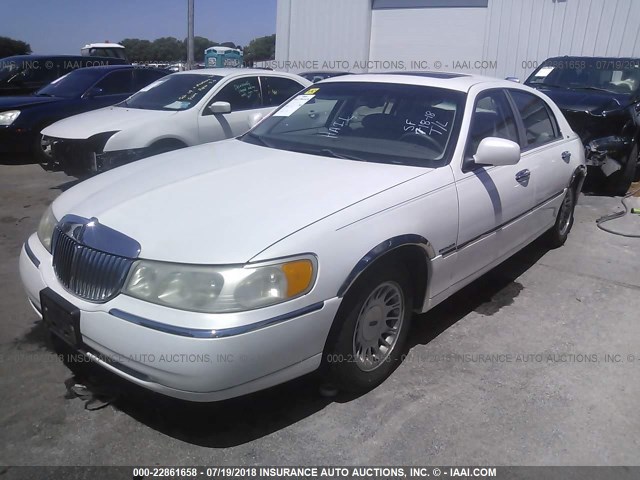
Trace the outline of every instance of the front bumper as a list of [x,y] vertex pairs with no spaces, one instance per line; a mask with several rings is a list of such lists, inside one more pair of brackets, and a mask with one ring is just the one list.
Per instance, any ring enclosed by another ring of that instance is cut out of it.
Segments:
[[103,151],[106,135],[84,139],[70,139],[52,138],[54,162],[68,175],[94,175],[149,156],[151,152],[149,148],[141,148],[113,151]]
[[591,140],[585,147],[585,161],[588,166],[601,168],[605,175],[609,176],[624,167],[628,161],[638,161],[630,158],[634,143],[633,139],[624,137],[614,136],[610,136]]
[[5,127],[0,126],[0,153],[27,153],[30,151],[32,144],[35,140],[35,135],[33,131],[29,129],[11,126]]
[[[159,393],[191,401],[217,401],[242,395],[278,384],[313,371],[319,367],[325,342],[341,300],[335,298],[311,305],[304,305],[304,297],[272,307],[236,314],[210,315],[185,312],[149,304],[121,294],[105,304],[90,304],[66,292],[58,282],[51,266],[51,257],[34,234],[23,247],[20,258],[20,274],[30,302],[36,311],[40,310],[39,292],[47,286],[80,309],[81,350],[91,359],[105,368],[134,383]],[[188,333],[209,331],[217,335],[216,339]]]

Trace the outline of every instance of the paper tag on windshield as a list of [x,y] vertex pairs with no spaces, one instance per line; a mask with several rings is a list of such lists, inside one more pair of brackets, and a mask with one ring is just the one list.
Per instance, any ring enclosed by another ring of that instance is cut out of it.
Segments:
[[273,116],[283,116],[287,117],[291,115],[315,97],[315,95],[311,95],[303,94],[304,95],[299,95],[293,99],[287,104],[282,108],[273,114]]
[[554,69],[554,67],[543,67],[537,72],[535,76],[538,77],[545,77],[549,75]]

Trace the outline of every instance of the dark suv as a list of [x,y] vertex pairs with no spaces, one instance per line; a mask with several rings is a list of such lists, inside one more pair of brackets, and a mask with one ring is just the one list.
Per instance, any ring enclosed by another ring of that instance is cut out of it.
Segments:
[[586,148],[586,160],[591,169],[600,169],[604,175],[605,188],[610,193],[623,196],[636,176],[640,172],[638,150],[640,138],[640,58],[568,57],[549,58],[532,73],[525,83],[543,92],[553,100],[563,112],[575,132],[579,134]]
[[118,58],[104,57],[74,56],[20,55],[0,59],[0,96],[11,95],[22,95],[32,93],[60,77],[78,68],[97,66],[128,64],[126,60]]

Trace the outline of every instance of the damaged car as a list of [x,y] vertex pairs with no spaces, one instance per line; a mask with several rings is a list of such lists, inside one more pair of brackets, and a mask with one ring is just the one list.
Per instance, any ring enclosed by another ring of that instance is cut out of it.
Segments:
[[524,83],[548,95],[559,107],[575,132],[579,134],[585,147],[586,163],[593,170],[601,170],[605,191],[615,195],[624,195],[639,172],[638,143],[640,139],[640,59],[588,57],[560,57],[547,59]]
[[96,174],[140,159],[185,147],[234,137],[244,133],[261,119],[290,97],[312,83],[294,74],[247,69],[203,69],[175,73],[159,79],[118,104],[64,119],[44,129],[42,133],[52,146],[54,161],[68,174],[81,177]]

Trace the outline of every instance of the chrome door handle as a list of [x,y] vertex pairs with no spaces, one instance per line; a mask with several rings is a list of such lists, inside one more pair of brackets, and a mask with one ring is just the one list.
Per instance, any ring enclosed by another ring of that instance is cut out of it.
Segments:
[[527,181],[528,181],[529,178],[531,173],[528,169],[524,169],[524,170],[519,171],[515,176],[516,181],[521,182],[521,183]]
[[566,151],[561,154],[561,156],[562,160],[568,163],[569,162],[571,158],[571,153],[568,151]]

